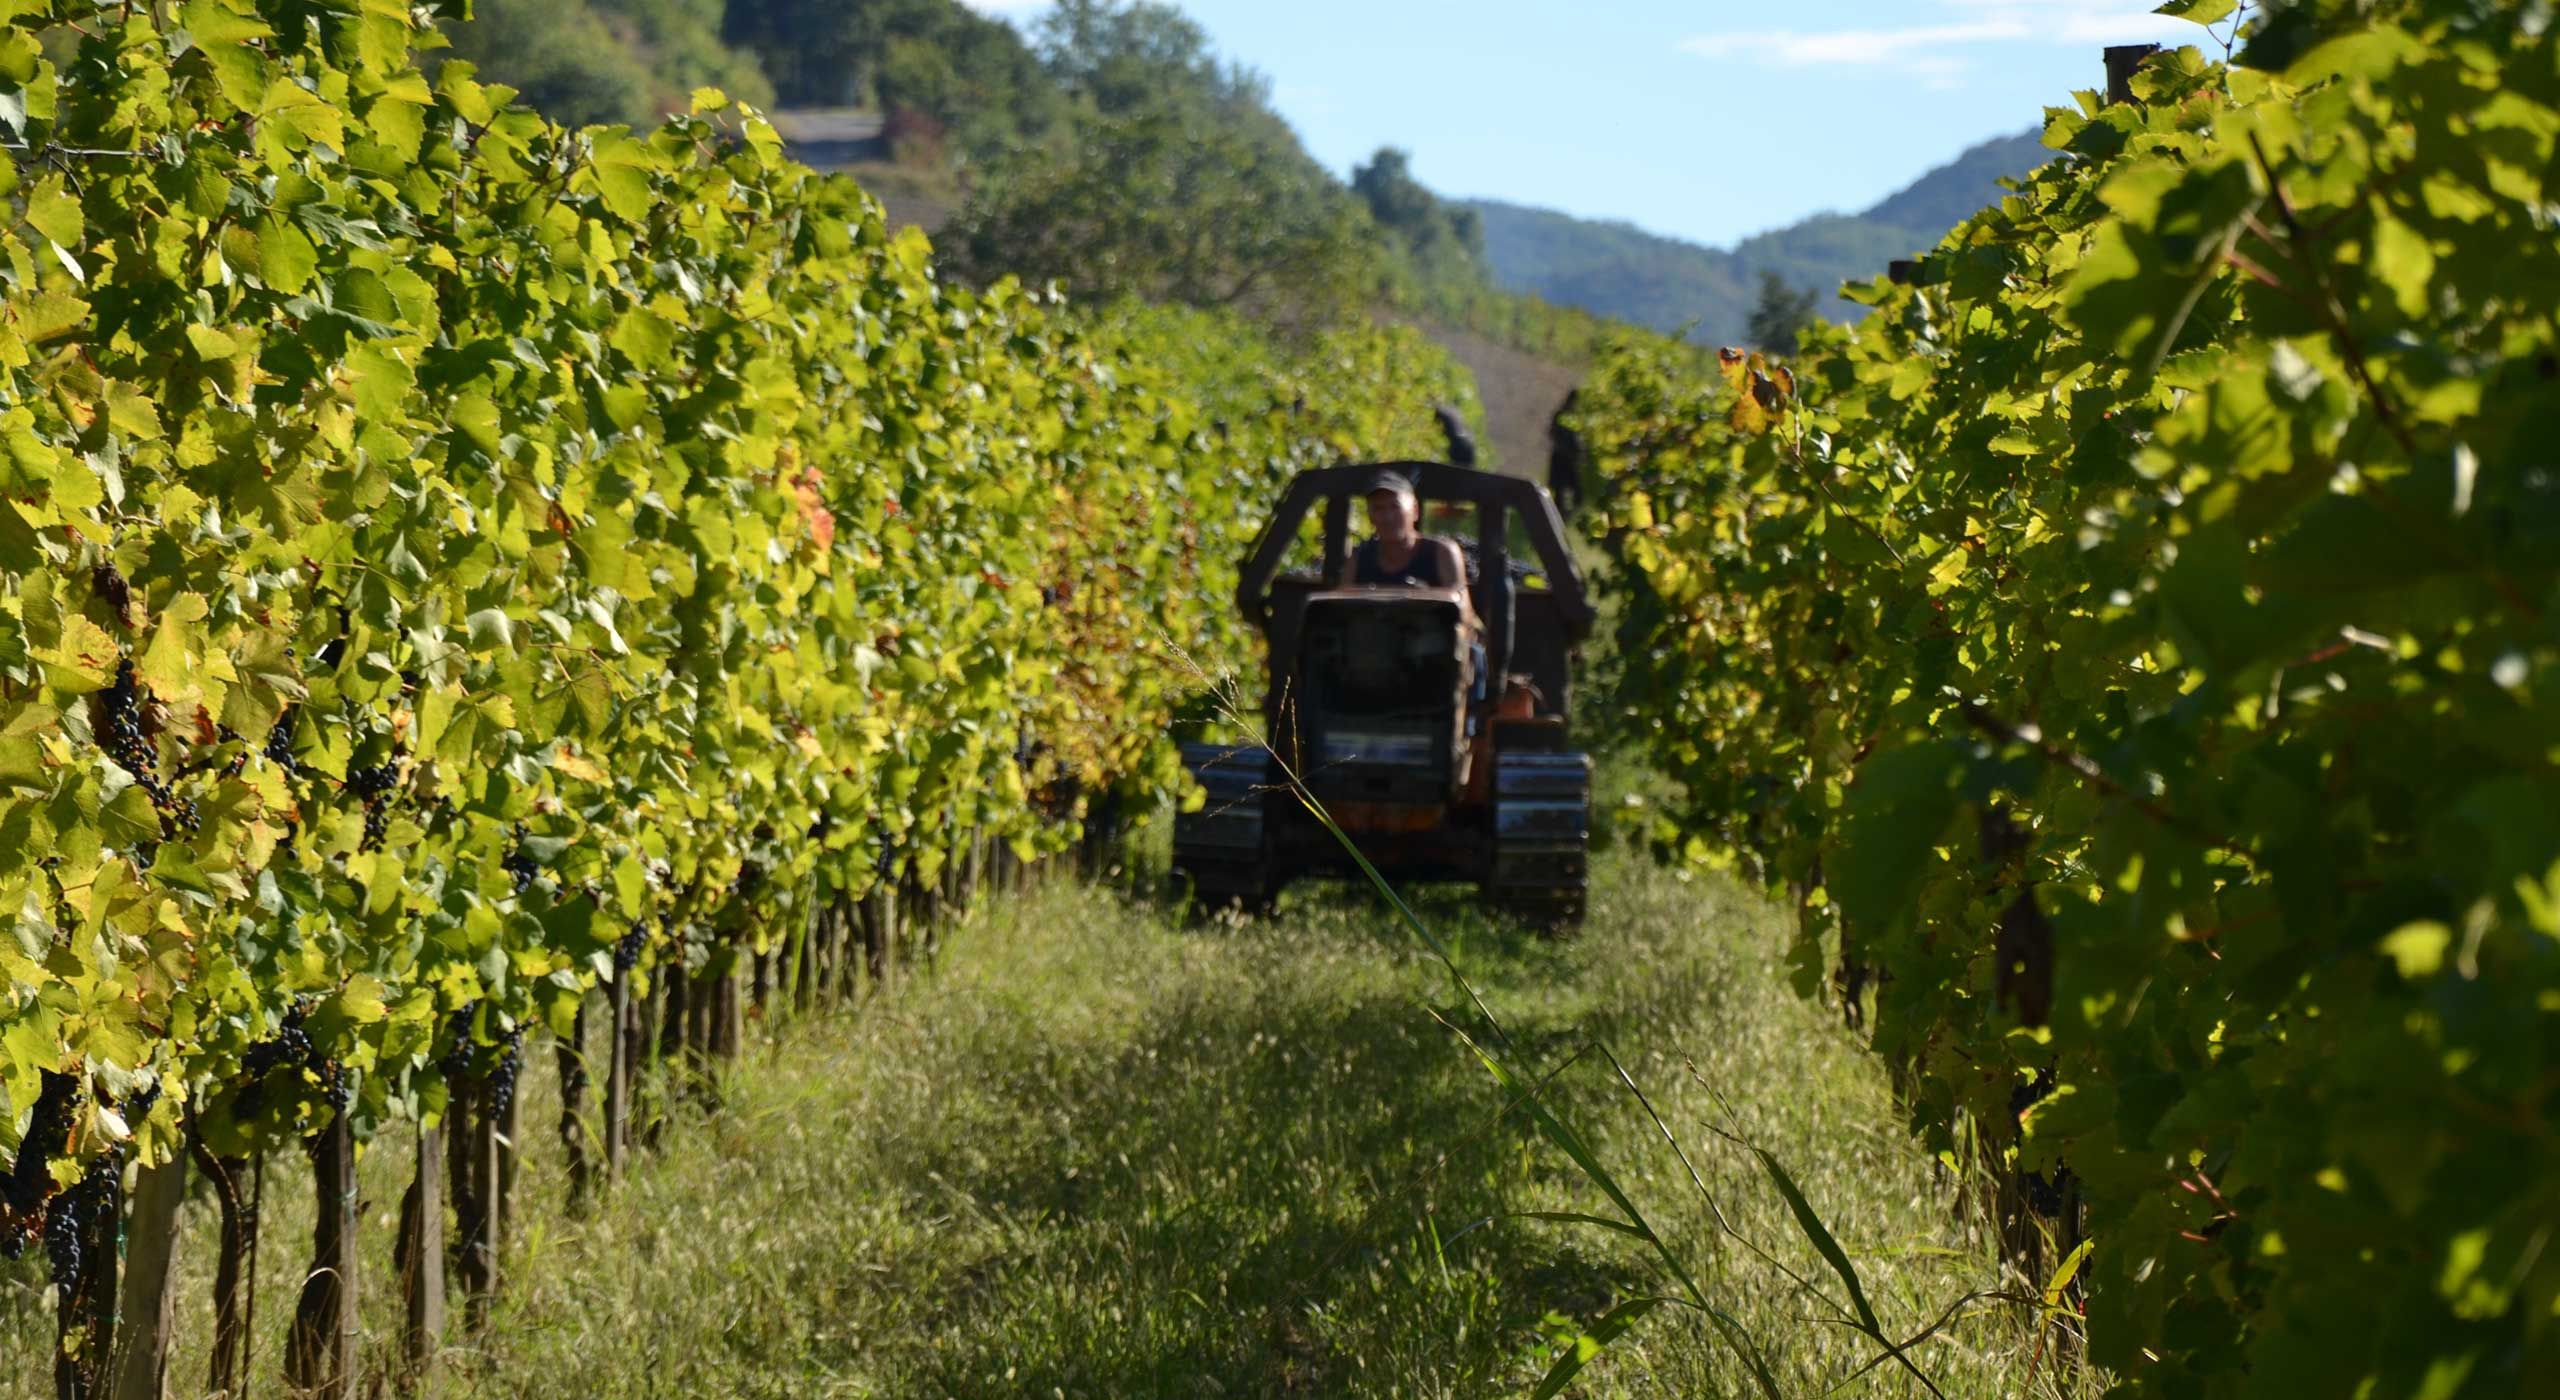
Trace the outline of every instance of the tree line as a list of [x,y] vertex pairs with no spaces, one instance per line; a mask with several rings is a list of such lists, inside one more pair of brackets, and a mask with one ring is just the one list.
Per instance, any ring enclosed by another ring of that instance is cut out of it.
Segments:
[[448,20],[449,55],[472,62],[481,77],[517,88],[526,104],[563,123],[648,122],[685,108],[694,89],[708,84],[759,106],[863,108],[884,115],[886,142],[898,164],[949,174],[965,195],[936,242],[944,270],[982,284],[1007,274],[1056,283],[1080,301],[1136,300],[1241,310],[1269,324],[1328,325],[1385,306],[1464,326],[1529,351],[1583,358],[1607,336],[1605,320],[1500,291],[1489,276],[1479,215],[1438,196],[1414,177],[1408,152],[1387,147],[1342,180],[1313,157],[1273,106],[1265,78],[1218,55],[1199,24],[1158,0],[1064,0],[1026,31],[950,0],[476,0],[469,17]]

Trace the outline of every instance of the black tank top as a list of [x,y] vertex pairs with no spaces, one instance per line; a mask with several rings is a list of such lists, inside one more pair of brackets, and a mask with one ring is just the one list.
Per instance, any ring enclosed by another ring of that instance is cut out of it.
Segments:
[[1436,542],[1428,536],[1422,538],[1404,567],[1391,571],[1383,567],[1379,545],[1374,539],[1362,543],[1354,550],[1353,582],[1363,585],[1406,584],[1428,587],[1448,587],[1453,585],[1439,577],[1442,552],[1433,546]]

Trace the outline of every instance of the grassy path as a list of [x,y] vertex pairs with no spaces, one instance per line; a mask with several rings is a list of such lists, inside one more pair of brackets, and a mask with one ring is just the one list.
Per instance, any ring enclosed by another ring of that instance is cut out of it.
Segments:
[[[479,1354],[452,1358],[447,1393],[538,1396],[1467,1396],[1526,1393],[1557,1344],[1620,1297],[1665,1287],[1659,1268],[1618,1237],[1584,1227],[1487,1219],[1523,1211],[1604,1208],[1560,1153],[1536,1139],[1431,1012],[1457,1017],[1447,980],[1392,927],[1340,896],[1298,901],[1269,923],[1188,929],[1099,892],[1061,885],[980,915],[949,939],[939,967],[862,1010],[788,1031],[753,1054],[722,1118],[682,1122],[606,1207],[581,1220],[564,1212],[550,1074],[528,1074],[526,1197],[507,1293]],[[1746,1155],[1703,1130],[1726,1120],[1787,1163],[1855,1259],[1887,1327],[1907,1335],[1995,1272],[1958,1230],[1935,1171],[1897,1132],[1877,1073],[1823,1018],[1785,993],[1770,911],[1731,889],[1612,859],[1589,933],[1557,945],[1501,931],[1454,897],[1425,903],[1529,1061],[1553,1067],[1597,1035],[1610,1041],[1678,1132],[1733,1223],[1807,1278],[1828,1277]],[[1763,1349],[1788,1397],[1819,1394],[1867,1358],[1855,1339],[1771,1267],[1716,1239],[1698,1192],[1629,1097],[1588,1057],[1559,1074],[1549,1091]],[[1708,1396],[1752,1393],[1705,1328],[1664,1310],[1607,1350],[1577,1394]],[[2028,1349],[2014,1320],[1995,1312],[1964,1320],[1916,1352],[1949,1396],[2021,1395]],[[272,1374],[308,1211],[307,1186],[280,1161],[270,1170],[259,1368]],[[403,1151],[365,1164],[369,1333],[392,1334],[388,1249]],[[8,1289],[9,1378],[36,1394],[49,1309],[24,1283]],[[1844,1387],[1843,1394],[1926,1394],[1888,1367]],[[209,1236],[188,1239],[189,1305],[202,1309]],[[181,1354],[176,1393],[192,1394],[204,1361]]]

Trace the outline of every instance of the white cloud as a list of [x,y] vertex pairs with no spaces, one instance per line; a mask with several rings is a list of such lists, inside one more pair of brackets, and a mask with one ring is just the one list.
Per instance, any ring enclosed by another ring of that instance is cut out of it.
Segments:
[[1705,35],[1682,41],[1683,49],[1711,58],[1760,57],[1787,67],[1834,65],[1864,66],[1925,60],[1930,52],[1954,46],[2027,37],[2029,31],[2006,20],[1887,29],[1853,29],[1822,32],[1766,31]]
[[1001,16],[1024,15],[1047,6],[1051,0],[960,0],[967,7],[982,13]]
[[2192,24],[2149,13],[2155,0],[1935,0],[1939,10],[1952,12],[1937,23],[1815,31],[1791,30],[1729,31],[1694,36],[1680,41],[1681,50],[1712,60],[1740,60],[1786,67],[1848,67],[1887,70],[1920,79],[1931,90],[1962,87],[1963,75],[1992,46],[2025,43],[2082,45],[2145,42],[2202,42],[2205,32]]

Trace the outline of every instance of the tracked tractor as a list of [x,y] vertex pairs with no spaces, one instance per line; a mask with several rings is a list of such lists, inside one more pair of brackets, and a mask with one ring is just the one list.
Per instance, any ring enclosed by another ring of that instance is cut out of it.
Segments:
[[[1197,909],[1266,909],[1285,885],[1302,878],[1359,878],[1358,865],[1308,806],[1318,804],[1389,883],[1472,882],[1493,907],[1546,927],[1577,925],[1585,913],[1592,763],[1569,739],[1573,670],[1593,615],[1549,493],[1531,481],[1440,464],[1403,462],[1317,469],[1295,477],[1242,566],[1236,604],[1268,641],[1261,744],[1184,744],[1183,761],[1207,799],[1176,822],[1174,864]],[[1387,470],[1411,482],[1430,530],[1467,532],[1458,541],[1468,576],[1462,586],[1354,585],[1350,533],[1355,500]],[[1320,563],[1304,526],[1320,507]]]

